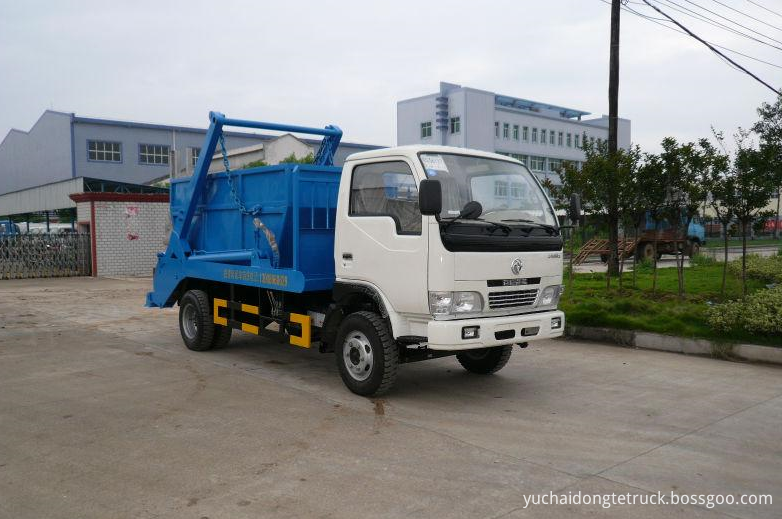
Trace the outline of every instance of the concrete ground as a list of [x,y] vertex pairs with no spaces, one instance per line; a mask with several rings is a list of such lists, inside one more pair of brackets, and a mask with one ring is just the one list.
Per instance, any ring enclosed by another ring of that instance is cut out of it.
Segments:
[[[402,366],[396,391],[381,399],[369,400],[350,394],[339,379],[332,357],[239,334],[224,350],[201,353],[186,351],[178,334],[176,310],[152,310],[141,307],[150,280],[80,279],[0,281],[0,518],[58,518],[427,517],[608,517],[753,518],[782,516],[782,371],[778,368],[570,341],[546,341],[515,352],[508,366],[495,377],[468,375],[450,358]],[[772,494],[773,506],[613,506],[525,506],[524,495],[584,493]]]

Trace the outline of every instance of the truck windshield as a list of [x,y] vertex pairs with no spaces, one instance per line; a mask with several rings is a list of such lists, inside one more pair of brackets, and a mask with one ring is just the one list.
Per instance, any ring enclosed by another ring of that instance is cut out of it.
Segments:
[[458,217],[462,208],[470,201],[478,201],[484,209],[480,217],[485,220],[497,223],[505,223],[511,225],[515,223],[530,222],[553,226],[558,225],[552,206],[530,171],[522,165],[507,161],[475,156],[452,154],[436,154],[424,153],[420,156],[427,178],[439,180],[442,187],[443,199],[441,219],[449,219]]

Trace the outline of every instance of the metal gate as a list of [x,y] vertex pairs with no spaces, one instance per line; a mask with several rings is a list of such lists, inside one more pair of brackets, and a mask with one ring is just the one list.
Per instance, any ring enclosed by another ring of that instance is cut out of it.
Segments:
[[90,233],[56,233],[54,234],[28,234],[0,235],[0,279],[39,278],[46,277],[87,276],[91,275]]

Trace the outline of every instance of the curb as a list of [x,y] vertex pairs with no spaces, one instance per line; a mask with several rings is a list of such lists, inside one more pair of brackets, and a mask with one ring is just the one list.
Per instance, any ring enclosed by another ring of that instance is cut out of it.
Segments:
[[579,339],[608,342],[627,347],[713,357],[728,360],[733,359],[782,365],[782,348],[748,344],[721,343],[704,339],[692,339],[646,332],[605,328],[568,325],[566,329],[566,336]]

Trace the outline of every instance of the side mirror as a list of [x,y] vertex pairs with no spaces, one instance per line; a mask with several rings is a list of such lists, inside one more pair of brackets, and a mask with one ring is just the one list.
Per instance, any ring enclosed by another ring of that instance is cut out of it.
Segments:
[[569,215],[570,219],[573,223],[581,221],[582,217],[581,203],[580,196],[575,193],[571,195],[570,200]]
[[439,180],[425,179],[420,182],[419,189],[419,206],[420,210],[423,215],[438,215],[442,210],[442,188]]

